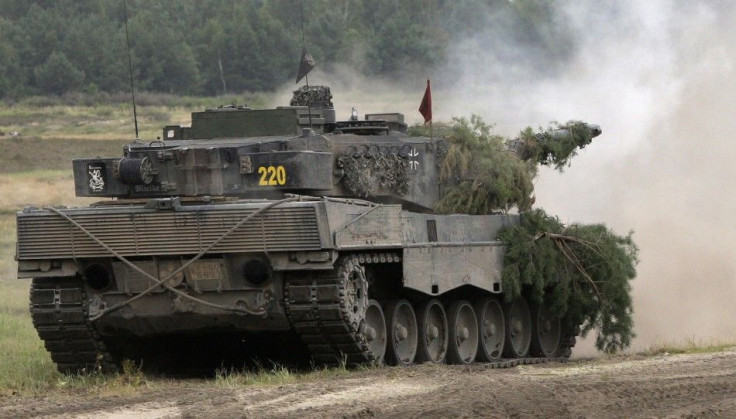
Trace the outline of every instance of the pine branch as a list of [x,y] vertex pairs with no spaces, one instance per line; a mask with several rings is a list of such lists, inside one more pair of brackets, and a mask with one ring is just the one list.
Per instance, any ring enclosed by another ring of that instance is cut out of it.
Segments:
[[[582,326],[583,335],[593,329],[597,329],[596,348],[612,353],[628,346],[634,335],[629,281],[635,277],[638,249],[631,239],[631,233],[627,236],[618,236],[603,225],[574,225],[566,228],[556,217],[551,217],[539,209],[522,214],[521,225],[508,227],[500,232],[497,237],[507,245],[507,251],[504,257],[504,285],[510,294],[506,298],[514,298],[531,291],[531,298],[540,299],[559,309],[566,331]],[[554,284],[545,282],[552,277],[560,278]]]
[[555,240],[558,247],[559,247],[563,254],[589,282],[593,288],[600,301],[603,302],[604,300],[599,290],[594,281],[589,274],[582,265],[577,257],[574,253],[569,247],[565,241],[559,240]]

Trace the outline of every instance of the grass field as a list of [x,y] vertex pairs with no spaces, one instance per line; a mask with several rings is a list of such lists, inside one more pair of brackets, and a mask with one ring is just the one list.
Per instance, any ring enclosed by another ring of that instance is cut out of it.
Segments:
[[41,391],[57,380],[59,376],[50,358],[32,326],[28,305],[29,281],[15,279],[17,267],[14,260],[15,248],[15,218],[4,203],[0,218],[0,288],[0,359],[0,394],[16,392],[36,392]]
[[[127,95],[85,95],[77,94],[62,98],[40,97],[31,97],[10,106],[0,104],[0,132],[8,135],[12,132],[18,132],[23,138],[93,140],[112,140],[131,139],[135,137],[132,108]],[[161,135],[163,126],[169,124],[189,125],[191,112],[228,104],[249,105],[255,107],[263,107],[266,102],[265,96],[261,94],[232,95],[216,97],[180,97],[158,94],[138,94],[137,113],[140,139],[152,140]]]
[[29,313],[28,301],[30,280],[16,279],[17,265],[14,259],[15,253],[15,212],[25,204],[48,205],[65,205],[84,204],[82,200],[77,201],[73,196],[73,182],[66,171],[34,170],[23,173],[0,174],[0,196],[4,197],[0,204],[0,360],[0,394],[27,393],[38,394],[67,381],[56,369],[32,325]]
[[130,141],[123,140],[110,140],[56,139],[46,139],[38,137],[12,137],[0,139],[0,155],[4,156],[0,168],[0,174],[22,173],[37,170],[57,170],[62,171],[61,175],[71,176],[71,159],[84,156],[90,157],[109,157],[121,155],[122,146]]
[[648,347],[642,354],[647,355],[693,354],[700,353],[718,352],[736,347],[736,338],[725,339],[699,340],[692,338],[688,338],[681,342],[670,342],[656,343]]
[[[87,139],[106,140],[119,138],[134,137],[132,113],[128,107],[123,105],[92,107],[55,106],[41,108],[19,105],[0,110],[0,124],[4,133],[17,132],[25,137],[75,139]],[[153,138],[161,133],[160,128],[164,125],[172,122],[182,124],[187,123],[189,112],[180,108],[149,107],[140,109],[139,127],[143,128],[140,133],[142,138]]]

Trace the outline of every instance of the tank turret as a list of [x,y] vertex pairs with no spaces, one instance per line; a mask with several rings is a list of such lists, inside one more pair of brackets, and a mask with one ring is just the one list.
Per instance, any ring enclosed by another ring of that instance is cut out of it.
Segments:
[[396,202],[412,208],[430,211],[438,199],[439,187],[436,160],[443,141],[424,137],[408,137],[403,115],[399,113],[367,114],[363,120],[336,121],[329,87],[313,86],[295,91],[290,106],[256,111],[248,107],[228,106],[193,113],[191,127],[169,126],[164,128],[164,141],[134,142],[126,146],[122,158],[76,159],[73,163],[77,196],[127,198],[220,196],[246,198],[271,197],[292,193],[339,197],[369,198],[378,202]]

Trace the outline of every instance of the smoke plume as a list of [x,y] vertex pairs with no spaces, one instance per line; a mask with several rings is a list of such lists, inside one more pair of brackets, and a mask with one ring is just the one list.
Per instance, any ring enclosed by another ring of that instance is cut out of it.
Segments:
[[[603,134],[577,156],[563,174],[543,169],[536,184],[537,205],[567,222],[604,222],[621,235],[633,229],[640,249],[639,275],[633,284],[636,329],[635,350],[660,343],[736,338],[736,197],[729,190],[736,181],[736,36],[736,5],[729,2],[641,1],[625,0],[612,3],[559,1],[554,18],[570,35],[570,53],[562,63],[547,63],[545,51],[518,42],[519,29],[505,23],[504,17],[488,13],[486,28],[454,41],[445,65],[432,76],[435,121],[476,114],[495,124],[496,133],[513,138],[524,126],[543,127],[549,122],[577,119],[602,125]],[[332,86],[339,118],[348,118],[351,106],[360,105],[360,113],[395,111],[406,113],[408,123],[422,122],[417,109],[425,86],[425,75],[416,75],[415,82],[401,84],[388,80],[366,80],[347,68],[330,75],[320,72],[319,67],[309,76],[313,83]],[[280,103],[287,103],[292,91],[288,86],[279,96]],[[583,345],[576,353],[588,353],[590,345]]]
[[635,350],[655,343],[727,339],[736,337],[736,258],[732,257],[736,244],[736,196],[728,191],[736,179],[736,120],[731,112],[736,111],[736,38],[730,29],[736,24],[736,8],[730,3],[649,2],[623,1],[602,7],[598,1],[558,9],[559,17],[575,32],[576,52],[561,70],[550,76],[533,71],[525,73],[518,65],[500,60],[508,54],[494,50],[484,50],[482,45],[499,45],[485,40],[483,32],[461,42],[445,74],[456,73],[459,77],[452,90],[435,93],[435,102],[444,103],[439,115],[467,115],[474,112],[497,124],[498,133],[510,136],[526,125],[537,126],[555,120],[579,119],[600,124],[605,132],[580,154],[562,174],[543,170],[536,185],[537,204],[566,222],[604,222],[621,234],[633,228],[640,251],[639,277],[633,283],[636,330]]

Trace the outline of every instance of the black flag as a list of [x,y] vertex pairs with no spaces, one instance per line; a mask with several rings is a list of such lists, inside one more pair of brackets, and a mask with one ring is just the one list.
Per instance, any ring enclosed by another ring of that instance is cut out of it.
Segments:
[[299,68],[296,80],[296,84],[311,71],[315,67],[315,63],[313,58],[304,46],[303,50]]

